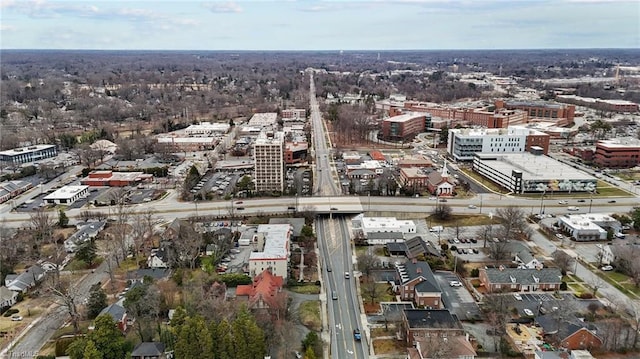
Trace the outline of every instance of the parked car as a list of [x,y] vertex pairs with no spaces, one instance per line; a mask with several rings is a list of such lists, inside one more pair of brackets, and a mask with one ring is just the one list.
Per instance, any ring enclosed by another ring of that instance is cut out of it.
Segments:
[[616,203],[616,200],[609,200],[608,203]]
[[558,233],[556,233],[555,236],[559,239],[563,239],[564,237],[562,234]]
[[474,254],[479,254],[479,250],[477,248],[473,248],[472,250]]
[[605,271],[612,271],[614,268],[610,265],[606,265],[600,268],[602,269],[600,270]]
[[473,243],[477,243],[478,242],[477,239],[473,238],[470,238],[470,242]]
[[449,283],[451,287],[462,287],[462,283],[459,281],[450,281]]
[[520,294],[516,293],[513,294],[513,295],[516,300],[521,301],[523,300]]
[[11,320],[14,321],[22,321],[23,319],[23,317],[19,315],[15,314],[11,316]]
[[524,312],[526,316],[533,316],[534,314],[530,309],[526,308],[522,311]]
[[302,354],[300,352],[296,351],[295,352],[294,354],[296,359],[300,359],[302,358]]
[[580,199],[578,200],[577,201],[577,202],[582,203],[586,202],[585,201],[585,199]]

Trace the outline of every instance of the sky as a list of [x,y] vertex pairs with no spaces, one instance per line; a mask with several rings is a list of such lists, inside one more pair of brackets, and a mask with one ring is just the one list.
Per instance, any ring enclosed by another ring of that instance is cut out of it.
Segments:
[[183,1],[143,0],[134,1],[36,0],[0,0],[0,49],[81,49],[104,50],[414,50],[483,49],[640,48],[640,0],[325,0]]

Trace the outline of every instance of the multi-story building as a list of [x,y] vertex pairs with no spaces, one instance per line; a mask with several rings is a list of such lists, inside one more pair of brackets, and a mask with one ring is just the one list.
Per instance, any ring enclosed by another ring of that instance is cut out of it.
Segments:
[[274,126],[277,122],[277,113],[255,113],[251,118],[248,123],[249,126],[253,126],[264,127]]
[[560,95],[556,97],[557,101],[574,104],[591,108],[608,111],[624,113],[634,113],[639,111],[639,105],[633,102],[624,100],[610,100],[604,99],[583,97],[574,95]]
[[283,119],[304,120],[306,119],[306,110],[304,109],[287,109],[281,111],[281,116]]
[[308,144],[306,141],[302,142],[293,141],[287,142],[285,144],[284,156],[286,164],[293,164],[306,162],[307,158],[308,148]]
[[547,154],[549,146],[549,134],[522,126],[513,126],[507,128],[477,129],[473,128],[465,129],[450,129],[447,147],[448,153],[458,161],[473,160],[476,153],[493,153],[497,154],[512,153],[523,153],[530,150],[534,146],[542,148],[542,153]]
[[593,192],[597,186],[597,179],[591,175],[555,160],[550,157],[526,153],[480,153],[476,154],[473,164],[473,170],[484,177],[510,191],[516,193]]
[[55,145],[35,145],[30,147],[17,148],[0,152],[0,162],[10,165],[21,165],[19,164],[29,163],[57,156],[57,149]]
[[429,114],[421,113],[405,113],[385,119],[383,120],[382,127],[382,134],[381,138],[384,140],[401,141],[411,140],[418,134],[425,131],[427,127],[427,117],[430,121],[431,116]]
[[282,192],[284,188],[284,135],[282,132],[262,131],[256,140],[254,146],[254,157],[255,161],[254,170],[254,177],[255,187],[257,192],[271,192],[273,191]]
[[[440,118],[448,121],[436,121],[442,126],[446,125],[450,128],[456,125],[479,126],[490,128],[505,128],[510,126],[524,124],[528,122],[528,115],[525,111],[514,109],[515,110],[503,109],[492,110],[489,106],[471,107],[444,107],[440,105],[414,102],[404,102],[404,110],[418,112],[426,112],[430,114],[433,119],[431,124],[427,128],[433,127],[438,128],[435,119]],[[395,115],[400,109],[390,109],[390,115]]]
[[201,122],[203,123],[195,124],[191,125],[184,129],[184,131],[188,136],[197,137],[206,136],[204,137],[213,136],[219,134],[224,134],[228,132],[230,128],[229,123],[219,123]]
[[481,268],[479,271],[479,277],[480,281],[486,290],[491,293],[506,291],[520,292],[539,291],[554,291],[559,290],[562,279],[562,275],[559,268],[523,269],[505,268],[501,266],[500,268]]
[[575,106],[555,103],[522,101],[511,101],[497,100],[495,103],[496,109],[501,109],[505,108],[511,110],[521,110],[526,112],[530,120],[538,119],[554,121],[557,125],[566,125],[573,122],[575,114]]
[[285,282],[288,277],[288,267],[290,256],[290,238],[292,234],[292,228],[290,224],[265,224],[259,225],[252,241],[255,247],[249,258],[249,274],[253,277],[268,269],[272,275],[283,277]]
[[595,160],[595,164],[600,167],[611,168],[630,168],[640,164],[640,140],[630,137],[625,137],[599,141],[596,143]]

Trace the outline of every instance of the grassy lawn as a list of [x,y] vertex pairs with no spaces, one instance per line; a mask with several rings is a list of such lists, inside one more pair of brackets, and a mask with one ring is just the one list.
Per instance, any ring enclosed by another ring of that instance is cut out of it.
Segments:
[[621,190],[603,181],[599,180],[598,179],[597,186],[598,194],[594,195],[594,197],[599,197],[620,196],[629,196],[629,192]]
[[448,220],[442,220],[436,217],[434,214],[426,218],[427,223],[432,227],[438,225],[451,226],[457,223],[461,226],[477,226],[489,224],[498,224],[500,220],[496,217],[493,219],[491,219],[487,216],[483,215],[451,215]]
[[304,285],[298,285],[290,287],[288,289],[293,292],[300,294],[319,294],[320,292],[320,286],[318,286],[314,284],[306,284]]
[[320,313],[320,301],[305,301],[300,304],[299,309],[299,314],[300,322],[311,330],[318,331],[321,329],[322,323]]
[[376,337],[394,336],[395,334],[395,329],[390,326],[389,327],[388,331],[387,329],[386,331],[384,327],[378,328],[371,328],[371,335],[373,339],[378,338]]
[[627,295],[632,299],[638,299],[640,296],[640,288],[636,287],[633,283],[628,276],[622,273],[611,271],[613,272],[598,272],[597,274],[610,284],[620,290]]
[[373,346],[375,355],[390,354],[397,354],[406,353],[406,344],[404,341],[400,341],[395,339],[378,339],[373,341]]
[[[390,294],[391,290],[391,286],[386,283],[375,283],[377,295],[374,302],[388,302],[395,300],[394,294]],[[361,291],[361,295],[365,303],[372,303],[372,299],[370,293],[367,293],[366,286],[369,284],[364,284],[360,286]]]

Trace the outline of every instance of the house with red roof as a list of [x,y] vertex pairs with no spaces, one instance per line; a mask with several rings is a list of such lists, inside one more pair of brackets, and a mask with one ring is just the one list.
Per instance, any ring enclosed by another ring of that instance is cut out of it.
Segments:
[[246,285],[238,285],[236,289],[236,297],[242,300],[246,300],[250,309],[277,309],[284,294],[282,291],[284,281],[283,277],[272,274],[270,270],[266,269],[253,278],[253,283]]

